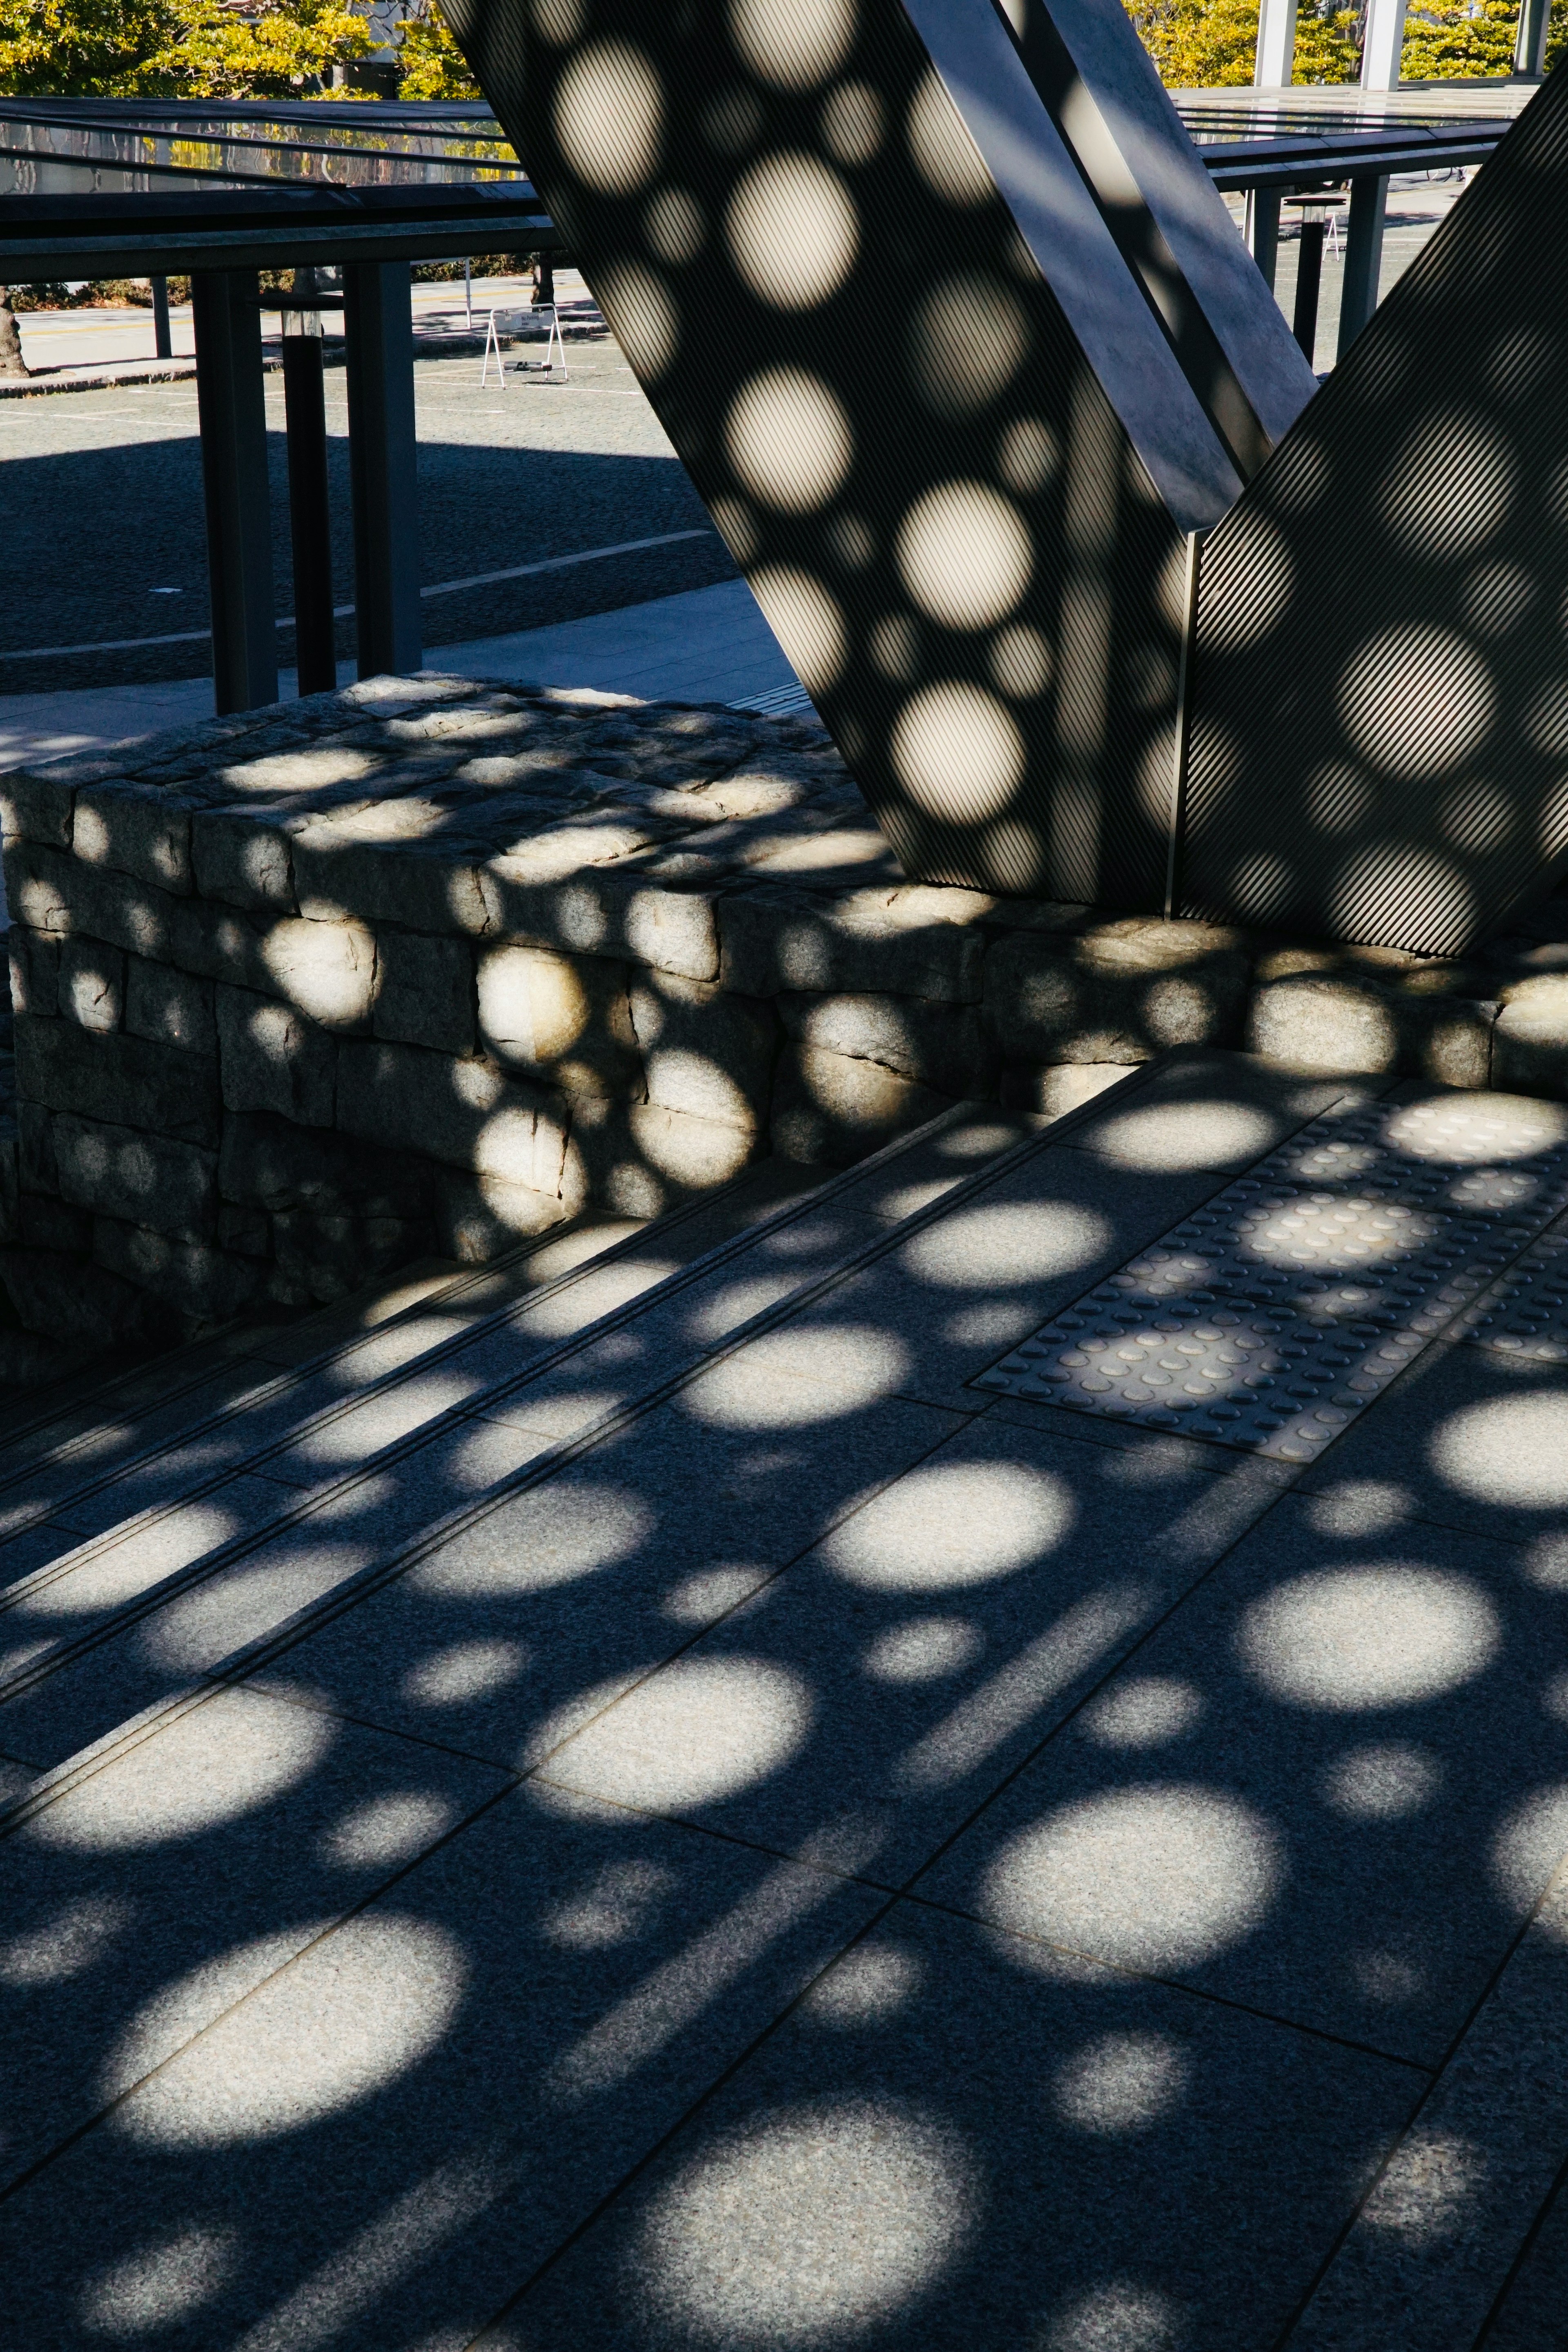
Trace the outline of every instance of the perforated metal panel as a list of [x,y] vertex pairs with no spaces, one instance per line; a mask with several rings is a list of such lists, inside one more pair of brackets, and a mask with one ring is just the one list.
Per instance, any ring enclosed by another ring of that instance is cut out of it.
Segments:
[[1568,551],[1568,76],[1554,73],[1202,550],[1180,898],[1190,913],[1439,953],[1462,952],[1568,865],[1568,673],[1561,625]]
[[[1153,301],[1131,271],[993,0],[447,0],[446,13],[702,497],[908,871],[929,878],[1153,911],[1164,904],[1172,722],[1183,620],[1183,532],[1224,512],[1240,478]],[[1289,341],[1268,306],[1237,299],[1221,321],[1235,378],[1277,424],[1303,391],[1288,369],[1248,371],[1247,338]],[[1249,267],[1177,124],[1166,143],[1209,209],[1178,205],[1192,256],[1246,294]]]

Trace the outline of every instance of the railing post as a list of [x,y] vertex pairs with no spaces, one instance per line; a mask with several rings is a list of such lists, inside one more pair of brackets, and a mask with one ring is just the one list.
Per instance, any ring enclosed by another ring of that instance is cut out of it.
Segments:
[[1388,176],[1363,175],[1352,178],[1336,357],[1342,359],[1377,306]]
[[358,676],[418,671],[422,663],[418,561],[416,458],[410,266],[405,263],[351,264],[343,270],[353,523]]
[[1310,366],[1314,358],[1323,248],[1327,225],[1321,220],[1302,218],[1300,228],[1299,255],[1291,332]]
[[[302,696],[333,690],[337,682],[321,320],[320,312],[291,309],[283,313],[280,343],[286,412],[298,692]],[[313,271],[295,270],[295,293],[307,296],[315,290]]]
[[1271,291],[1276,284],[1281,194],[1278,188],[1253,188],[1246,195],[1245,231],[1247,244],[1256,264]]
[[167,277],[154,274],[150,279],[154,328],[154,356],[159,359],[172,358],[172,338],[169,310]]
[[278,663],[258,274],[215,271],[196,274],[192,280],[197,363],[197,390],[210,579],[215,706],[218,713],[263,706],[278,699]]

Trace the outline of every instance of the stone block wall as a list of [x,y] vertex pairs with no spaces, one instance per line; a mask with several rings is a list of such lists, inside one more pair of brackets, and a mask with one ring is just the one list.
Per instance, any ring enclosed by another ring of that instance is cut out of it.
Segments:
[[179,1335],[259,1306],[306,1307],[428,1248],[476,1261],[592,1203],[647,1215],[764,1155],[841,1166],[963,1097],[1056,1113],[1170,1045],[1247,1046],[1303,1069],[1402,1070],[1457,1084],[1568,1094],[1568,901],[1466,967],[907,883],[816,722],[543,693],[428,675],[384,680],[1,778],[15,1024],[16,1130],[0,1150],[0,1281],[25,1328],[93,1344]]

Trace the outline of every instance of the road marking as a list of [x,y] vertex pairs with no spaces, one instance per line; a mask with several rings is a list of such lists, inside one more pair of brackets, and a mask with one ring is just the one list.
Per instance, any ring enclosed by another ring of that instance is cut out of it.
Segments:
[[[559,570],[595,561],[716,535],[709,526],[586,550],[503,570],[429,585],[421,589],[421,597],[431,597]],[[0,650],[0,660],[61,657],[100,651],[138,649],[163,645],[205,642],[211,637],[211,628],[126,639],[38,648]],[[274,623],[278,629],[293,628],[296,616],[285,614]],[[334,617],[351,616],[356,608],[351,604],[334,608]]]

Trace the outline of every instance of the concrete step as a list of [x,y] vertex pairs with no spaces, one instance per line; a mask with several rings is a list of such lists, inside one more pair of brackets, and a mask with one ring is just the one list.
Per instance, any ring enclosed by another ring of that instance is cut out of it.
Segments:
[[94,1480],[10,1538],[14,1558],[29,1543],[51,1548],[37,1565],[24,1560],[0,1597],[0,1751],[25,1764],[52,1763],[144,1699],[147,1677],[135,1663],[159,1637],[142,1622],[175,1609],[210,1632],[186,1637],[185,1663],[205,1664],[231,1646],[239,1610],[255,1633],[363,1569],[370,1550],[407,1542],[586,1423],[622,1409],[673,1352],[679,1356],[822,1276],[1035,1135],[1042,1122],[986,1110],[956,1110],[838,1178],[771,1160],[714,1197],[590,1252],[606,1230],[588,1226],[485,1285],[453,1286],[303,1366],[300,1375],[249,1388],[199,1426],[160,1444],[155,1426],[131,1462]]

